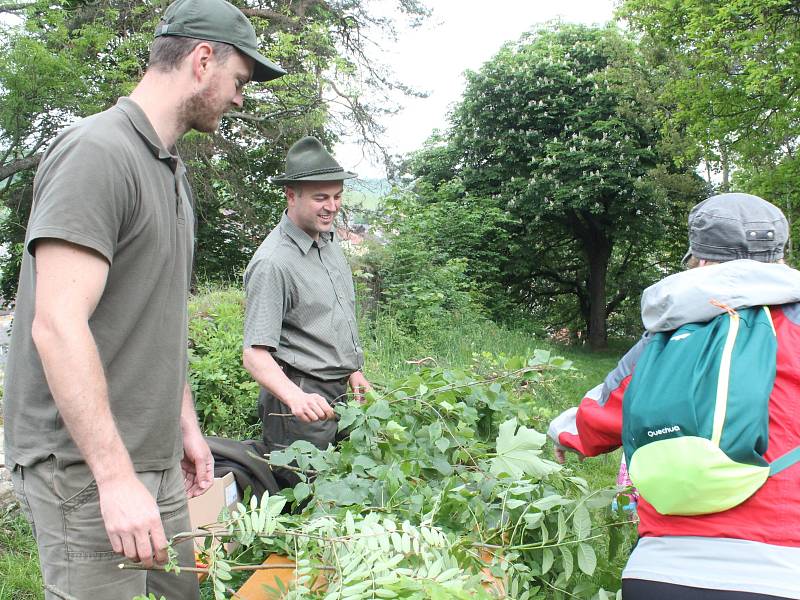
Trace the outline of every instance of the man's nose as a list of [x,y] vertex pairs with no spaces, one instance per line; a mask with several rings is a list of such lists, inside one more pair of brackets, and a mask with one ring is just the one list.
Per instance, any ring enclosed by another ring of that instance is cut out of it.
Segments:
[[232,102],[236,107],[241,108],[243,107],[243,95],[241,91],[240,91],[238,92],[237,92],[232,101]]

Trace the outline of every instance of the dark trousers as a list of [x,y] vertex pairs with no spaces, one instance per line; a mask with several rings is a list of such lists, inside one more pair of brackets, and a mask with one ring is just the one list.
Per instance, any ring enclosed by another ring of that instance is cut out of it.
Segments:
[[[339,427],[339,422],[335,419],[305,423],[294,417],[288,407],[262,387],[258,400],[258,411],[261,419],[263,441],[271,451],[285,448],[298,440],[307,440],[323,451],[336,440],[336,433]],[[284,373],[295,385],[308,394],[318,394],[327,400],[331,407],[347,400],[347,377],[330,380],[318,379],[285,364],[281,364]]]
[[[262,424],[262,436],[265,444],[270,452],[283,449],[299,440],[305,440],[323,450],[335,442],[338,429],[338,419],[305,423],[295,418],[288,407],[262,387],[259,398],[259,413]],[[332,380],[322,380],[301,372],[284,363],[281,367],[288,378],[305,392],[318,394],[327,400],[332,406],[347,399],[347,378]],[[272,468],[281,487],[294,486],[299,480],[296,473],[282,469]]]
[[623,579],[622,584],[622,594],[623,600],[779,600],[780,597],[754,593],[718,590],[710,590],[652,581],[633,579]]

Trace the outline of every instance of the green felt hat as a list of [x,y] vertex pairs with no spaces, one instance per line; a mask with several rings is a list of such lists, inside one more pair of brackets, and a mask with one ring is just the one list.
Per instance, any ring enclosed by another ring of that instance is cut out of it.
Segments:
[[356,173],[345,171],[324,147],[319,140],[312,136],[306,136],[292,145],[287,154],[285,173],[271,178],[270,182],[274,184],[287,185],[298,182],[309,181],[338,181],[357,177]]
[[242,53],[255,61],[252,81],[267,81],[280,77],[286,73],[282,68],[259,53],[256,33],[248,18],[236,7],[224,0],[176,0],[166,10],[155,32],[155,37],[166,36],[176,36],[230,44]]

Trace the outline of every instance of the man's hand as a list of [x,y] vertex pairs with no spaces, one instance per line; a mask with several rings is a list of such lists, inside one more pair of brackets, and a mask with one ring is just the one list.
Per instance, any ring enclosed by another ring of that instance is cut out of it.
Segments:
[[187,497],[191,498],[202,494],[213,484],[214,460],[208,445],[198,428],[197,429],[188,433],[184,433],[183,440],[184,455],[181,461],[181,466],[184,476],[184,481]]
[[111,480],[102,484],[98,483],[98,489],[101,511],[106,530],[113,550],[134,562],[140,562],[149,569],[154,564],[164,564],[167,560],[167,542],[157,503],[150,493],[137,477],[133,475],[125,478]]
[[286,404],[290,408],[293,415],[302,422],[313,422],[319,420],[325,420],[334,418],[335,416],[333,409],[326,399],[318,394],[311,394],[300,391],[297,395],[293,396]]
[[353,394],[356,401],[360,403],[364,403],[364,394],[372,390],[373,388],[361,371],[355,371],[350,376],[348,381]]

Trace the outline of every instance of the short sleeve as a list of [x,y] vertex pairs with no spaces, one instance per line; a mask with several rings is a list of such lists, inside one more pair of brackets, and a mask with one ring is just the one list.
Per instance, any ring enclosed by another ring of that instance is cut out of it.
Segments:
[[26,240],[26,248],[33,255],[35,251],[34,244],[38,239],[47,238],[59,239],[93,249],[112,263],[119,235],[127,214],[136,198],[119,148],[92,138],[88,132],[80,132],[78,127],[67,131],[55,140],[40,164],[34,184],[34,200]]
[[245,275],[246,305],[244,331],[244,347],[263,346],[273,351],[278,348],[284,317],[290,305],[291,287],[284,272],[270,260],[261,259],[251,264]]

